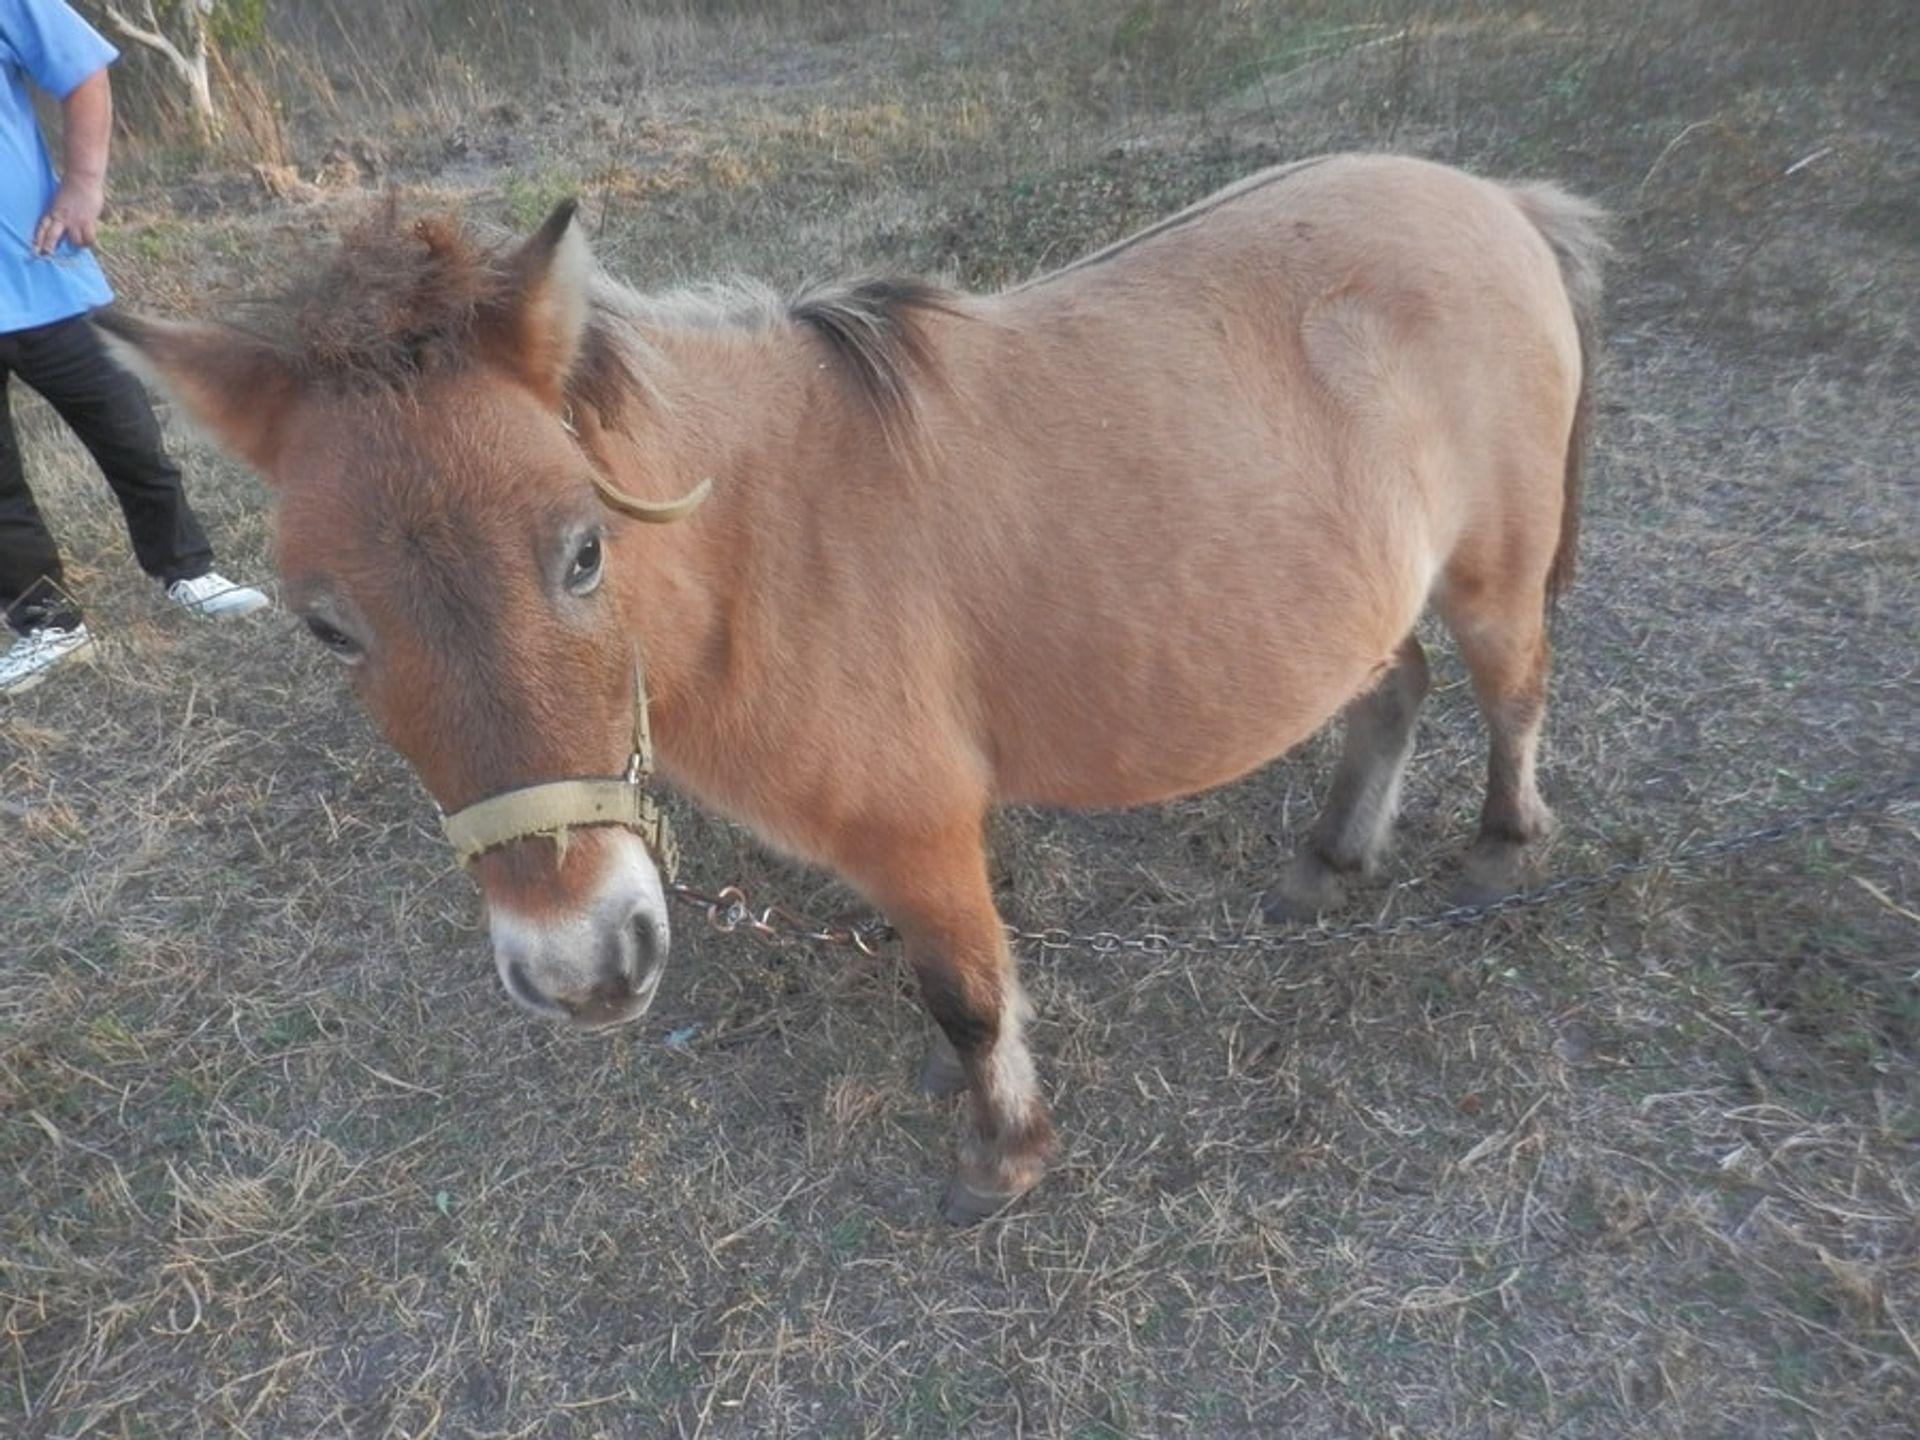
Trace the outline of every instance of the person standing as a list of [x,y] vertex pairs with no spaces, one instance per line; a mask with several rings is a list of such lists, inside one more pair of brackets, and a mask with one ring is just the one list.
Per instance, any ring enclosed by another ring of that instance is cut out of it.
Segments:
[[[103,200],[113,104],[107,70],[119,53],[63,0],[0,0],[0,606],[14,641],[0,656],[0,695],[21,694],[63,663],[87,657],[94,642],[65,579],[58,549],[30,491],[8,408],[8,383],[15,376],[41,394],[87,447],[120,503],[137,560],[175,604],[199,616],[236,616],[259,610],[270,602],[260,590],[232,582],[214,570],[211,546],[186,497],[180,472],[164,448],[158,421],[140,382],[112,360],[87,317],[114,297],[92,251]],[[56,174],[34,112],[30,83],[60,102],[64,162]]]

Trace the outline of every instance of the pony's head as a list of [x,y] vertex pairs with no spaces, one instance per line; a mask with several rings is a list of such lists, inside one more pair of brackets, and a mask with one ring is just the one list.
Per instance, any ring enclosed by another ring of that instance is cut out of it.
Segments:
[[[573,777],[619,777],[634,753],[637,669],[631,567],[614,563],[621,549],[646,543],[633,519],[670,519],[672,507],[608,505],[609,485],[575,431],[574,400],[607,426],[619,360],[590,324],[594,268],[569,202],[518,248],[487,250],[443,220],[403,224],[392,211],[349,235],[328,270],[272,314],[262,332],[106,315],[99,320],[122,360],[170,394],[201,427],[266,477],[277,495],[277,551],[287,604],[342,667],[385,736],[409,761],[449,815],[502,792]],[[529,1010],[589,1028],[634,1018],[650,1003],[668,952],[669,928],[658,861],[629,827],[597,824],[502,840],[472,858],[485,895],[498,973],[511,996]]]

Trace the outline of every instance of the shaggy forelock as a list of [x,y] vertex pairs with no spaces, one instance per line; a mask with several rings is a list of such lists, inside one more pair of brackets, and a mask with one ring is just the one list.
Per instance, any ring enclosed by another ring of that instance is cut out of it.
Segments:
[[450,217],[424,217],[405,223],[392,206],[346,232],[328,265],[268,308],[266,329],[283,346],[304,380],[329,390],[400,389],[425,373],[459,368],[475,359],[481,315],[505,301],[510,282],[502,251],[480,244]]

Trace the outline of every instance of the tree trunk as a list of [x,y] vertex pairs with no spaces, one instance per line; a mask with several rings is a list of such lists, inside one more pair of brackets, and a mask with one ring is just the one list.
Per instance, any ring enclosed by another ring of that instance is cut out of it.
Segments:
[[184,32],[184,45],[177,43],[163,31],[151,0],[142,0],[142,25],[131,20],[114,4],[104,6],[109,23],[124,37],[162,56],[185,86],[197,139],[208,144],[220,134],[220,118],[213,102],[210,80],[210,17],[217,0],[186,0],[179,8],[179,22]]

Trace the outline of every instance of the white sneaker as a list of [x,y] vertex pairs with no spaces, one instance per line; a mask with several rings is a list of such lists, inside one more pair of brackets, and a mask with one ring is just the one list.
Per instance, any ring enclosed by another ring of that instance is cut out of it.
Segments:
[[21,695],[40,683],[50,671],[65,662],[91,659],[95,642],[83,622],[69,629],[43,625],[18,638],[0,658],[0,695]]
[[268,606],[271,602],[261,590],[240,585],[215,572],[210,572],[198,577],[175,581],[167,587],[167,596],[184,609],[201,616],[238,616],[252,613]]

